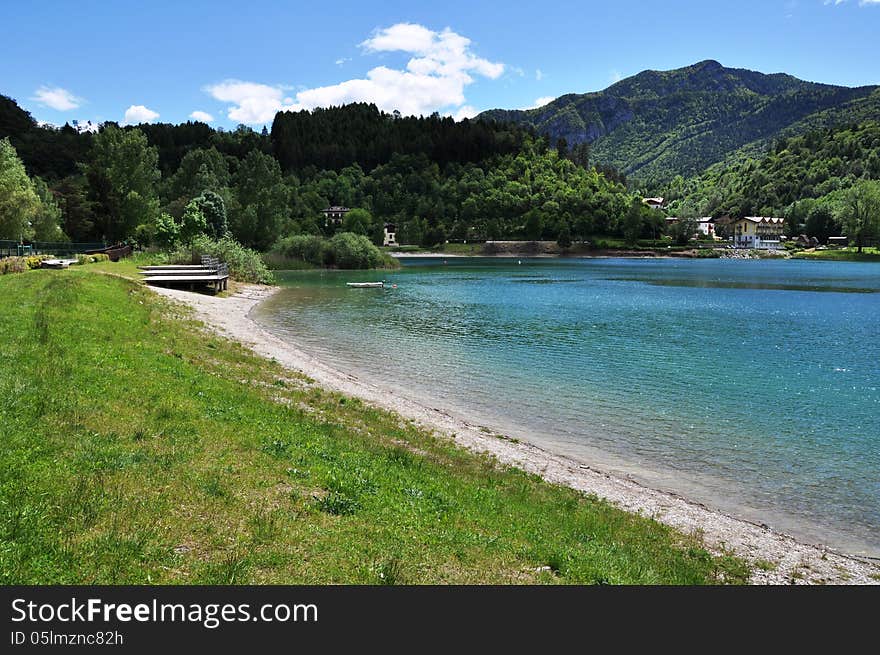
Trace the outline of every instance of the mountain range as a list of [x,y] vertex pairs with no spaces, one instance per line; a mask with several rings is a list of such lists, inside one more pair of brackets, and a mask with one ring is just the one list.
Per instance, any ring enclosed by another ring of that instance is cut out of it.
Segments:
[[550,138],[552,144],[564,138],[570,146],[588,142],[592,162],[614,167],[645,186],[659,186],[677,175],[692,176],[723,160],[764,150],[777,139],[800,135],[811,129],[880,120],[880,86],[845,87],[804,81],[787,74],[768,74],[742,69],[726,68],[716,61],[708,60],[683,68],[667,71],[646,71],[622,80],[600,92],[564,95],[541,107],[524,110],[492,109],[476,117],[527,125]]

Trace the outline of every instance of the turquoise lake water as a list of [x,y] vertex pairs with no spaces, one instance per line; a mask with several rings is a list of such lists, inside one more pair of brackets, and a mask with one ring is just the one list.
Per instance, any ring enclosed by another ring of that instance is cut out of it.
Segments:
[[[293,272],[279,274],[285,289],[258,307],[254,317],[271,331],[339,369],[363,376],[399,393],[569,456],[795,535],[855,553],[880,555],[880,265],[860,263],[776,261],[604,259],[459,259],[406,260],[402,270],[393,272]],[[344,282],[383,278],[398,288],[349,290]]]

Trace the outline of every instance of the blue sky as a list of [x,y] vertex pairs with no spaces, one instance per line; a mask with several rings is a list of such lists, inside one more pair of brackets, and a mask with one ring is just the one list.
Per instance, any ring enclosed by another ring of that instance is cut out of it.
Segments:
[[368,99],[388,110],[398,108],[404,113],[440,112],[461,117],[492,107],[525,108],[566,93],[599,90],[639,70],[678,68],[710,57],[728,66],[789,73],[808,80],[847,85],[880,84],[880,0],[748,0],[708,2],[704,0],[568,2],[484,2],[480,1],[295,3],[291,2],[144,2],[141,6],[120,2],[6,2],[0,52],[0,93],[13,97],[39,120],[60,124],[72,119],[137,123],[144,121],[182,122],[193,116],[230,129],[240,122],[261,126],[280,108],[296,109]]

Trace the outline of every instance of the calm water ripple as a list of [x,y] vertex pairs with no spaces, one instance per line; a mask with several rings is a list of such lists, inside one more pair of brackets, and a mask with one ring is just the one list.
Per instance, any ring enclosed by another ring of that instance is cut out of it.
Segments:
[[460,415],[608,469],[629,474],[653,486],[677,491],[727,511],[853,552],[880,555],[880,267],[873,264],[781,261],[569,260],[480,260],[451,258],[408,262],[400,272],[379,274],[399,288],[351,290],[344,282],[378,279],[375,272],[309,272],[281,274],[285,289],[258,308],[257,317],[268,329],[343,370],[355,372],[406,395],[427,399]]

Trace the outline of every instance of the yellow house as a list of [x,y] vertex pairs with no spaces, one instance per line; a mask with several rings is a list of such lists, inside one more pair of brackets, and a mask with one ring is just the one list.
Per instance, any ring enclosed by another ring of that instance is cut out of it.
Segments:
[[734,247],[756,249],[779,249],[784,226],[784,219],[776,217],[744,217],[733,222],[732,227]]

